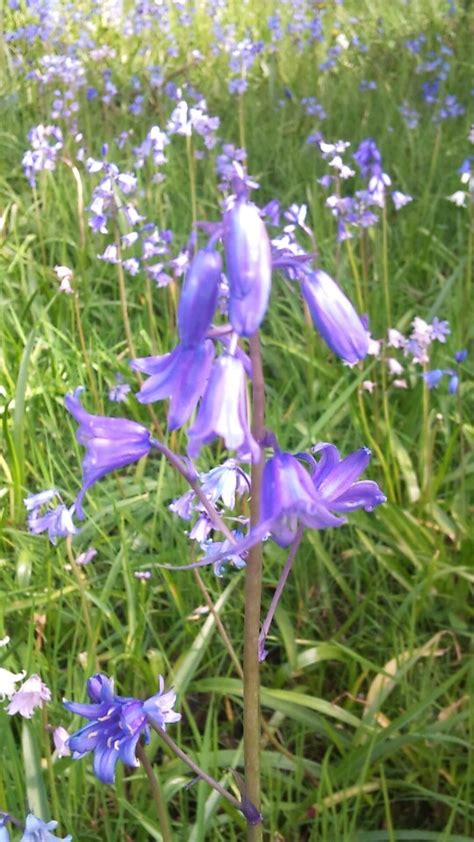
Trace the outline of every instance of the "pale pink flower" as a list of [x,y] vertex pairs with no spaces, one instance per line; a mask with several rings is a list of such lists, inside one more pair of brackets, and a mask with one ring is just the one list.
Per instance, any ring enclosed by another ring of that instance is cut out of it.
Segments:
[[48,687],[42,681],[39,675],[35,674],[27,679],[13,695],[9,704],[6,710],[9,715],[13,715],[17,713],[26,718],[31,718],[36,708],[43,707],[43,704],[51,699],[51,693]]

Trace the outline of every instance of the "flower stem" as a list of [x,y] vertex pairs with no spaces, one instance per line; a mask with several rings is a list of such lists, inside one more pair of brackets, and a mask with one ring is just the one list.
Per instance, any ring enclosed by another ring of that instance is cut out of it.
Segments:
[[197,478],[191,474],[179,457],[163,443],[155,439],[151,439],[151,443],[170,463],[185,479],[193,490],[205,509],[216,528],[224,534],[228,540],[235,544],[237,543],[237,539],[218,513],[212,503],[205,494],[202,489]]
[[144,769],[149,782],[153,797],[156,806],[163,842],[172,842],[172,834],[169,817],[162,791],[158,778],[153,769],[149,759],[143,746],[139,743],[136,748],[136,754]]
[[[258,652],[262,583],[262,543],[258,542],[249,552],[246,568],[245,579],[244,652],[243,662],[244,676],[243,690],[244,706],[244,761],[246,793],[251,801],[260,811],[260,669]],[[257,441],[262,441],[264,436],[265,405],[264,382],[259,334],[254,334],[250,340],[250,352],[253,374],[253,409],[252,434]],[[263,467],[264,461],[262,453],[258,462],[252,462],[251,479],[252,492],[250,510],[250,528],[255,527],[259,520]],[[261,825],[248,824],[247,842],[261,842],[263,837]]]
[[178,745],[169,735],[168,733],[159,726],[149,717],[149,725],[153,728],[163,741],[179,759],[183,761],[198,777],[206,782],[234,807],[243,813],[244,804],[232,795],[217,781],[194,762]]
[[129,355],[132,359],[136,357],[134,342],[130,324],[127,302],[125,280],[122,261],[120,233],[117,227],[115,240],[117,251],[117,273],[119,288],[119,292],[122,315]]
[[264,648],[265,641],[267,636],[277,607],[283,590],[290,572],[303,535],[303,527],[300,526],[291,545],[287,560],[285,564],[273,596],[269,610],[261,628],[258,645],[259,655],[259,660],[262,661],[265,659],[266,655]]

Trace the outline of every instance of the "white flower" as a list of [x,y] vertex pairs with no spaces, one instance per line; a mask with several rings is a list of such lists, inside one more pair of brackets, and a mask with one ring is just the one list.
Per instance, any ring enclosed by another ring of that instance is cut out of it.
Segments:
[[459,207],[466,207],[467,195],[466,191],[459,190],[446,198],[455,204]]
[[397,359],[393,358],[388,358],[387,363],[389,368],[390,374],[395,375],[399,375],[403,373],[403,367]]
[[2,702],[6,698],[10,699],[16,691],[16,683],[22,680],[26,673],[25,671],[15,674],[8,670],[0,667],[0,699]]

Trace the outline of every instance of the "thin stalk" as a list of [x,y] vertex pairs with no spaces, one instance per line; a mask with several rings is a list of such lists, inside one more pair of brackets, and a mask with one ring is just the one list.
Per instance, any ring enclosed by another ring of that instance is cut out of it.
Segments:
[[69,535],[66,540],[66,549],[72,571],[77,583],[80,595],[81,605],[84,623],[89,641],[88,662],[88,669],[95,659],[96,662],[96,668],[98,668],[96,653],[96,639],[94,633],[90,616],[85,583],[84,579],[79,567],[76,562],[72,547],[72,539]]
[[195,763],[178,745],[166,732],[151,719],[149,719],[149,725],[153,728],[163,741],[177,757],[181,760],[201,779],[214,789],[236,809],[242,812],[245,805],[227,791],[222,785]]
[[386,207],[384,203],[382,219],[382,250],[383,272],[383,287],[384,291],[385,313],[387,329],[391,326],[391,305],[389,279],[388,256],[388,227]]
[[259,658],[262,662],[265,657],[264,646],[273,618],[286,582],[291,571],[294,560],[303,535],[303,527],[299,526],[296,535],[291,545],[288,556],[276,588],[266,617],[261,627],[258,646],[259,652]]
[[211,613],[215,621],[218,632],[221,637],[225,647],[233,663],[237,673],[242,680],[243,678],[243,669],[238,657],[232,645],[232,643],[218,614],[216,610],[213,602],[203,582],[198,570],[194,569],[193,571],[195,579]]
[[[430,398],[428,385],[423,377],[422,390],[422,423],[420,449],[422,462],[420,473],[422,477],[422,498],[424,503],[430,502],[431,498],[431,487],[432,459],[431,446],[430,423],[429,413],[430,411]],[[428,371],[425,363],[423,367],[424,372]]]
[[195,169],[195,162],[193,155],[192,139],[190,135],[186,135],[186,148],[188,165],[188,169],[190,188],[190,193],[192,216],[193,229],[195,228],[197,219],[197,205],[196,192]]
[[169,816],[158,777],[154,771],[143,745],[139,743],[136,748],[136,754],[142,765],[149,782],[157,812],[163,842],[173,842],[172,833]]
[[87,376],[93,397],[97,412],[100,413],[102,410],[102,406],[99,394],[96,385],[92,367],[89,356],[82,322],[79,297],[78,293],[74,292],[72,296],[74,303],[74,309],[76,325],[78,333],[82,356],[86,370]]
[[[261,606],[262,580],[262,542],[258,542],[248,553],[245,577],[244,653],[243,663],[244,673],[243,694],[244,762],[246,791],[251,802],[260,810],[261,795],[260,790],[260,668],[258,647]],[[265,429],[265,402],[263,370],[259,334],[252,335],[250,342],[250,352],[253,374],[253,407],[252,434],[258,442],[263,440]],[[252,462],[251,483],[252,492],[250,510],[250,528],[255,527],[259,520],[264,457],[262,453],[258,462]],[[249,825],[247,831],[247,842],[262,842],[263,837],[261,825]]]
[[236,545],[237,540],[229,528],[220,516],[211,502],[207,497],[199,484],[197,477],[192,475],[178,456],[163,443],[155,439],[151,439],[152,444],[186,480],[208,513],[216,528],[224,534],[229,541]]
[[239,137],[240,147],[245,150],[246,146],[245,123],[244,100],[244,95],[241,93],[238,98],[238,107],[239,129]]
[[115,242],[117,250],[117,271],[122,318],[124,326],[128,349],[130,356],[132,359],[136,357],[135,349],[128,312],[126,293],[125,279],[122,264],[122,260],[120,236],[120,233],[117,227],[115,237]]
[[359,313],[363,312],[366,308],[366,304],[363,298],[359,272],[355,258],[354,252],[352,247],[351,240],[347,239],[345,242],[354,280],[356,301]]

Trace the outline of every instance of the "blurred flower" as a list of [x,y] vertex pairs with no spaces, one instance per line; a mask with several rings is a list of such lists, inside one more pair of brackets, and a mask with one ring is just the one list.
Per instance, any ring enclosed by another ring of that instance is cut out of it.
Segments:
[[73,290],[71,286],[71,282],[73,277],[73,273],[71,269],[65,266],[56,265],[54,268],[57,277],[60,282],[59,290],[68,294],[73,294]]
[[303,296],[309,308],[315,326],[331,350],[348,362],[353,364],[364,358],[368,352],[368,334],[364,328],[360,318],[349,300],[332,278],[320,269],[306,274],[301,284]]
[[446,372],[441,369],[435,369],[429,371],[423,372],[423,378],[429,389],[435,388],[439,383],[445,374]]
[[80,553],[75,559],[75,563],[80,566],[84,566],[90,563],[90,562],[97,554],[97,550],[91,547],[84,552]]
[[45,702],[51,700],[51,693],[49,689],[41,680],[40,675],[34,674],[27,679],[16,692],[12,695],[11,700],[5,711],[10,715],[14,715],[18,713],[25,718],[31,718],[36,708],[42,708]]
[[69,835],[60,838],[50,832],[56,829],[58,822],[56,821],[45,822],[30,813],[26,818],[25,830],[19,842],[72,842],[73,837]]
[[56,755],[59,758],[70,756],[71,752],[67,744],[67,739],[68,741],[70,735],[66,729],[61,726],[59,726],[53,729],[53,741],[55,749]]
[[10,699],[16,691],[15,685],[24,678],[26,671],[16,674],[4,668],[0,668],[0,700],[3,701],[7,698]]

